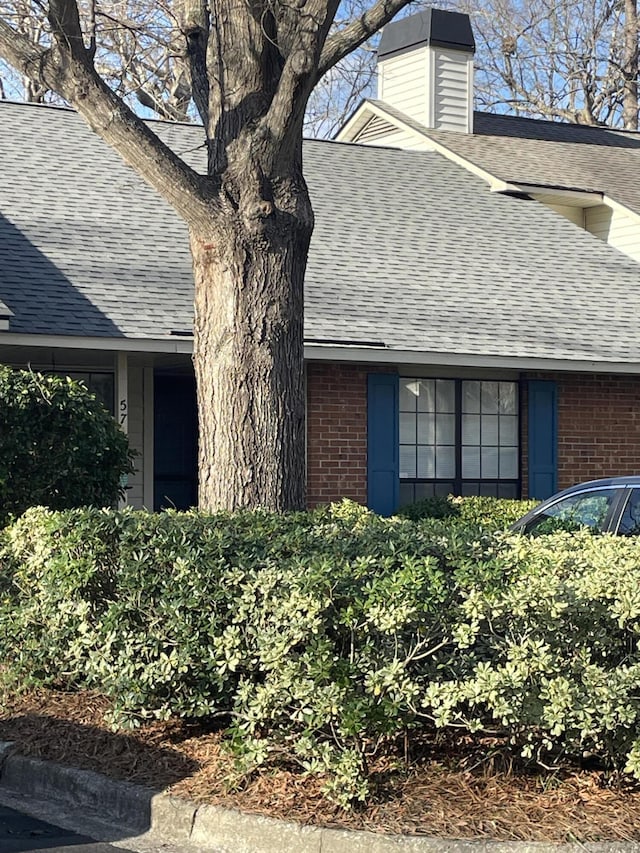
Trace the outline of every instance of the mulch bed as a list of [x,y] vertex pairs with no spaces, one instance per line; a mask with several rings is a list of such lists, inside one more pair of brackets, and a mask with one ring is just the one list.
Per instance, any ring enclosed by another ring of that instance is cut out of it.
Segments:
[[[72,694],[41,690],[26,694],[0,697],[0,740],[17,742],[23,754],[95,771],[116,778],[170,791],[177,796],[278,818],[331,827],[454,838],[551,841],[640,840],[640,786],[613,781],[600,771],[577,770],[572,773],[533,773],[507,767],[492,745],[462,740],[429,742],[408,763],[388,757],[372,767],[377,786],[375,795],[366,807],[345,811],[323,798],[318,781],[294,770],[267,771],[247,780],[240,790],[229,790],[230,760],[221,747],[221,732],[178,721],[150,723],[128,734],[115,733],[102,721],[110,703],[103,697],[88,692]],[[498,755],[498,760],[489,760],[490,753]]]

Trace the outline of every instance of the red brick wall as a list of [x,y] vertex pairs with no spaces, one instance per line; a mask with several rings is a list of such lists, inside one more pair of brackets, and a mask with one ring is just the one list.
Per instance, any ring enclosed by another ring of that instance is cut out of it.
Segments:
[[[601,477],[640,472],[640,377],[593,374],[536,374],[527,374],[526,379],[554,379],[558,388],[558,488],[562,489],[578,482]],[[347,497],[364,504],[367,496],[367,376],[374,368],[364,365],[311,362],[307,368],[307,453],[308,503],[310,507]],[[522,386],[522,495],[527,496],[527,414],[526,381]]]
[[365,504],[367,497],[367,374],[372,369],[361,365],[309,362],[307,368],[307,490],[309,507],[346,498]]
[[[594,374],[535,374],[526,378],[553,379],[557,382],[558,398],[558,490],[576,483],[601,477],[640,473],[640,377]],[[523,448],[526,448],[526,400],[523,400]],[[526,450],[523,454],[523,494],[526,494]]]

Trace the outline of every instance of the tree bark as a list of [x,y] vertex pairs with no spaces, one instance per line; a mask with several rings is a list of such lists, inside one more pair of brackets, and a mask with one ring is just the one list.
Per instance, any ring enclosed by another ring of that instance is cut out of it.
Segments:
[[228,214],[221,225],[218,217],[210,229],[190,229],[195,285],[194,362],[198,392],[199,442],[199,507],[208,511],[262,506],[279,512],[306,507],[303,348],[303,284],[313,220],[307,189],[300,175],[276,182],[273,206],[266,202],[261,212],[243,216],[240,207],[226,203]]

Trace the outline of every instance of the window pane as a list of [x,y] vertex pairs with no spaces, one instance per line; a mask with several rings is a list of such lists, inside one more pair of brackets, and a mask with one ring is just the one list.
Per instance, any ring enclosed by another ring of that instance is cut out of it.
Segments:
[[500,482],[498,485],[498,489],[497,496],[501,498],[516,499],[518,498],[517,485],[516,483]]
[[399,452],[399,458],[400,478],[416,478],[416,449],[414,445],[401,445]]
[[436,380],[436,409],[438,412],[451,413],[455,412],[455,382],[452,380]]
[[417,400],[418,404],[418,411],[423,412],[435,412],[435,380],[420,380],[419,385],[419,395]]
[[572,530],[584,526],[590,527],[596,530],[602,530],[610,507],[616,493],[614,489],[598,491],[592,491],[570,496],[561,500],[549,507],[527,525],[527,532],[534,530],[539,533],[557,530]]
[[507,448],[500,448],[499,455],[499,475],[501,479],[517,479],[518,473],[518,455],[517,448],[505,447]]
[[493,497],[497,497],[497,493],[498,487],[496,483],[491,483],[481,482],[479,485],[479,495],[482,496]]
[[417,417],[417,440],[418,444],[435,444],[435,414],[419,414]]
[[415,488],[413,483],[402,483],[401,481],[399,492],[399,504],[401,507],[415,502],[414,488]]
[[480,447],[462,447],[462,478],[480,478]]
[[499,442],[498,437],[499,419],[497,415],[483,415],[481,421],[481,442],[483,446],[497,446]]
[[489,479],[498,478],[498,462],[499,460],[497,447],[482,447],[481,452],[481,477]]
[[415,484],[415,501],[420,500],[427,497],[432,497],[434,493],[434,483],[421,483],[419,482]]
[[517,416],[500,416],[500,444],[503,446],[516,446],[518,443],[518,420]]
[[464,381],[463,384],[462,407],[463,412],[468,413],[480,413],[480,387],[481,383],[477,381]]
[[109,412],[113,415],[114,411],[114,378],[113,374],[103,373],[92,373],[90,376],[89,389],[105,406]]
[[399,431],[401,444],[416,444],[416,415],[410,414],[400,414],[400,429]]
[[436,449],[436,477],[439,479],[455,477],[455,447],[438,446]]
[[436,443],[440,445],[449,444],[453,445],[455,442],[455,416],[438,414],[436,420]]
[[420,478],[433,478],[436,476],[435,471],[435,451],[433,447],[425,446],[419,446],[417,449],[417,476]]
[[399,405],[400,411],[411,412],[416,411],[417,405],[417,399],[419,392],[419,381],[411,379],[400,379]]
[[499,410],[501,414],[517,415],[517,385],[513,382],[499,382]]
[[480,445],[480,415],[469,415],[467,414],[462,416],[462,441],[463,445]]
[[434,494],[437,496],[446,496],[454,492],[454,486],[453,482],[446,482],[442,483],[434,483]]
[[461,486],[461,493],[463,497],[472,496],[477,496],[479,493],[479,483],[475,482],[463,482]]
[[483,381],[481,384],[481,409],[483,413],[497,414],[499,410],[499,383],[495,382]]

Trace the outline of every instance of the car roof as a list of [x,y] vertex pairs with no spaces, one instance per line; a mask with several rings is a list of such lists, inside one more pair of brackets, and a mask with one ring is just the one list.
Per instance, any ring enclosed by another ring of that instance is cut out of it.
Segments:
[[588,489],[622,486],[640,486],[640,475],[627,475],[608,478],[604,478],[580,483],[576,484],[553,495],[553,499],[576,492],[579,492]]

